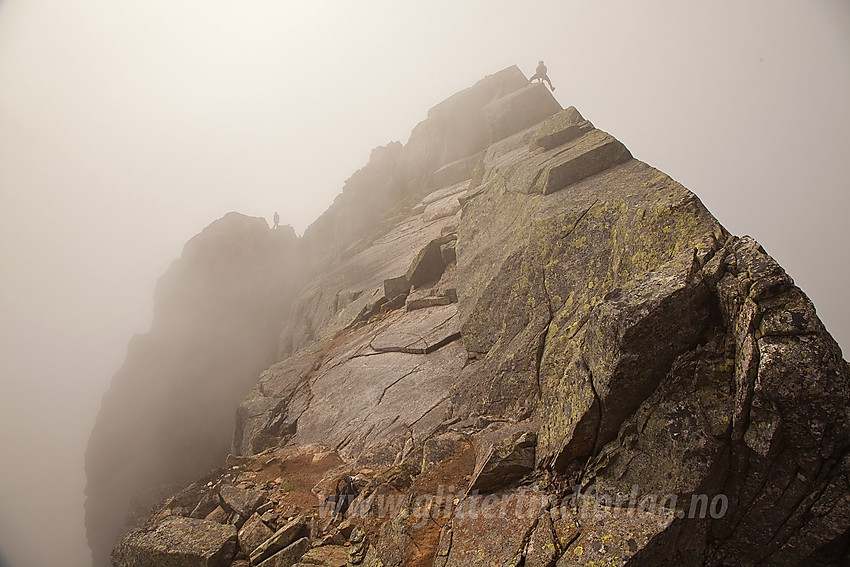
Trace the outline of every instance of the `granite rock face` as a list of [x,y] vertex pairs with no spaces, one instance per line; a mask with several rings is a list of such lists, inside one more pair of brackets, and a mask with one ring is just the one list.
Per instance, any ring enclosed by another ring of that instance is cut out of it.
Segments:
[[[281,316],[278,357],[237,408],[231,458],[241,469],[209,481],[239,486],[217,489],[221,497],[257,491],[257,513],[270,531],[280,530],[289,514],[301,514],[313,549],[338,546],[349,536],[348,565],[380,566],[571,565],[842,565],[850,549],[850,369],[804,293],[753,238],[731,236],[691,192],[663,173],[633,158],[620,141],[597,129],[573,107],[562,110],[547,91],[508,68],[436,106],[406,144],[380,150],[367,167],[369,179],[331,208],[305,237],[306,251],[325,247],[287,313]],[[172,513],[215,505],[198,482],[167,508]],[[372,192],[385,207],[368,223],[344,203]],[[356,487],[344,519],[329,517],[344,474]],[[321,480],[294,490],[282,490],[281,478],[313,473]],[[304,540],[294,554],[306,563],[316,556]]]

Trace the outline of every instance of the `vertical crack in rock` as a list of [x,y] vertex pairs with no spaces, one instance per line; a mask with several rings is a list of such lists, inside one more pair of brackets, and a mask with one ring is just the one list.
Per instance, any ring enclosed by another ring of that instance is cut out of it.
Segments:
[[566,543],[561,544],[561,540],[554,525],[552,525],[553,533],[556,549],[556,563],[560,562],[560,560],[567,552],[570,548],[583,534],[579,512],[579,505],[576,503],[575,516],[573,519],[577,528],[575,532]]
[[557,532],[554,524],[551,520],[551,507],[546,511],[550,516],[550,521],[548,522],[548,526],[550,531],[550,535],[554,544],[554,559],[553,564],[559,559],[563,552],[566,548],[562,549]]
[[597,409],[595,429],[593,441],[590,452],[588,455],[579,478],[583,480],[592,460],[593,456],[602,448],[598,446],[601,432],[603,411],[602,410],[602,401],[597,391],[592,371],[583,356],[581,354],[581,361],[588,375],[588,382],[595,400],[594,404]]
[[543,391],[540,376],[543,356],[545,349],[546,341],[552,318],[550,309],[550,314],[547,322],[545,326],[538,335],[537,340],[537,348],[535,362],[535,373],[538,399],[543,399]]
[[538,399],[542,400],[543,392],[540,377],[542,362],[548,336],[549,329],[554,316],[553,312],[551,295],[548,289],[546,277],[546,266],[544,265],[541,271],[542,279],[542,285],[544,293],[546,297],[548,311],[548,315],[546,323],[544,327],[538,335],[536,339],[537,343],[537,348],[535,362],[535,374],[536,378]]
[[[529,544],[532,536],[540,520],[540,513],[538,513],[531,525],[526,530],[519,545],[514,557],[509,565],[516,567],[522,567],[524,566]],[[548,513],[548,509],[544,512]]]

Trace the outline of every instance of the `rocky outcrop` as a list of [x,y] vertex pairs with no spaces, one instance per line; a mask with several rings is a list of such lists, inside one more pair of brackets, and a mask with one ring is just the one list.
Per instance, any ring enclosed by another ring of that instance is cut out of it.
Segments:
[[[850,369],[804,293],[754,239],[730,235],[691,192],[663,173],[633,158],[620,141],[597,129],[573,107],[561,111],[546,89],[507,69],[434,108],[405,145],[392,150],[394,179],[406,179],[409,191],[394,194],[373,230],[349,223],[340,204],[329,215],[342,229],[325,233],[327,243],[350,229],[358,236],[328,266],[318,265],[281,326],[280,360],[267,369],[238,409],[229,473],[193,485],[161,506],[150,522],[211,508],[218,522],[249,526],[267,540],[234,561],[267,562],[301,540],[281,561],[313,561],[307,547],[326,551],[338,563],[347,538],[349,566],[609,565],[841,565],[850,549],[850,417],[847,412]],[[354,477],[345,521],[331,518],[340,478]],[[299,521],[303,531],[263,556],[256,555],[288,521]],[[257,507],[236,505],[257,490]]]
[[300,259],[298,240],[290,226],[271,230],[264,220],[231,213],[213,223],[186,244],[182,257],[173,263],[156,288],[154,319],[149,333],[132,338],[125,361],[103,399],[86,455],[86,526],[96,566],[109,565],[109,553],[120,535],[146,518],[154,504],[220,463],[228,453],[234,408],[256,382],[256,374],[275,360],[280,321],[299,285],[298,270]]

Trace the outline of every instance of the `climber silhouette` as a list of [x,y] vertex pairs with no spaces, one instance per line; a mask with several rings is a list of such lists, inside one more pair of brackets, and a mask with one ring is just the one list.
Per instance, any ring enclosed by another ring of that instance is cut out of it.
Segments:
[[547,68],[542,60],[540,60],[535,73],[529,80],[529,83],[533,82],[535,79],[541,82],[545,81],[548,85],[552,92],[555,90],[547,74]]
[[272,228],[278,228],[279,224],[279,216],[278,212],[275,212],[273,217],[274,227]]

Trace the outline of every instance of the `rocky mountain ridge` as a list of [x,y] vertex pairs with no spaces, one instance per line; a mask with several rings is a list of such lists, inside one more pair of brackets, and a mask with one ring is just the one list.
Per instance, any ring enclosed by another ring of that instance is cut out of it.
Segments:
[[[160,504],[114,547],[113,565],[453,565],[840,565],[850,549],[848,366],[805,295],[754,240],[730,235],[689,190],[631,155],[624,146],[510,67],[435,106],[404,146],[394,143],[374,151],[368,165],[350,178],[334,205],[299,240],[256,228],[277,243],[265,254],[252,241],[242,251],[230,295],[195,298],[193,290],[210,284],[191,281],[164,311],[149,335],[182,338],[170,312],[184,312],[191,337],[199,314],[224,299],[230,309],[201,318],[205,329],[224,326],[252,344],[276,342],[276,362],[264,370],[252,391],[244,368],[224,370],[216,380],[231,381],[236,416],[230,456],[183,424],[185,397],[213,387],[208,375],[168,372],[171,431],[186,431],[183,444],[207,451],[195,471],[176,472],[161,428],[146,432],[147,458],[166,470],[145,488],[168,497],[167,481],[188,486]],[[108,459],[138,433],[113,415],[130,402],[117,394],[105,400],[99,424],[113,437],[94,431],[89,451],[89,535],[96,555],[117,542],[117,534],[99,529],[105,493],[112,502],[143,492],[143,481],[103,491],[118,470],[136,479],[142,459],[122,466]],[[344,522],[329,514],[337,481],[345,475],[356,477],[357,494]],[[117,378],[110,392],[135,391],[150,368],[131,366],[137,378]],[[224,401],[204,406],[208,418],[226,424]],[[269,361],[268,348],[258,355],[241,345],[238,352],[255,366]],[[234,325],[234,309],[252,324]],[[223,348],[211,339],[203,348]]]

